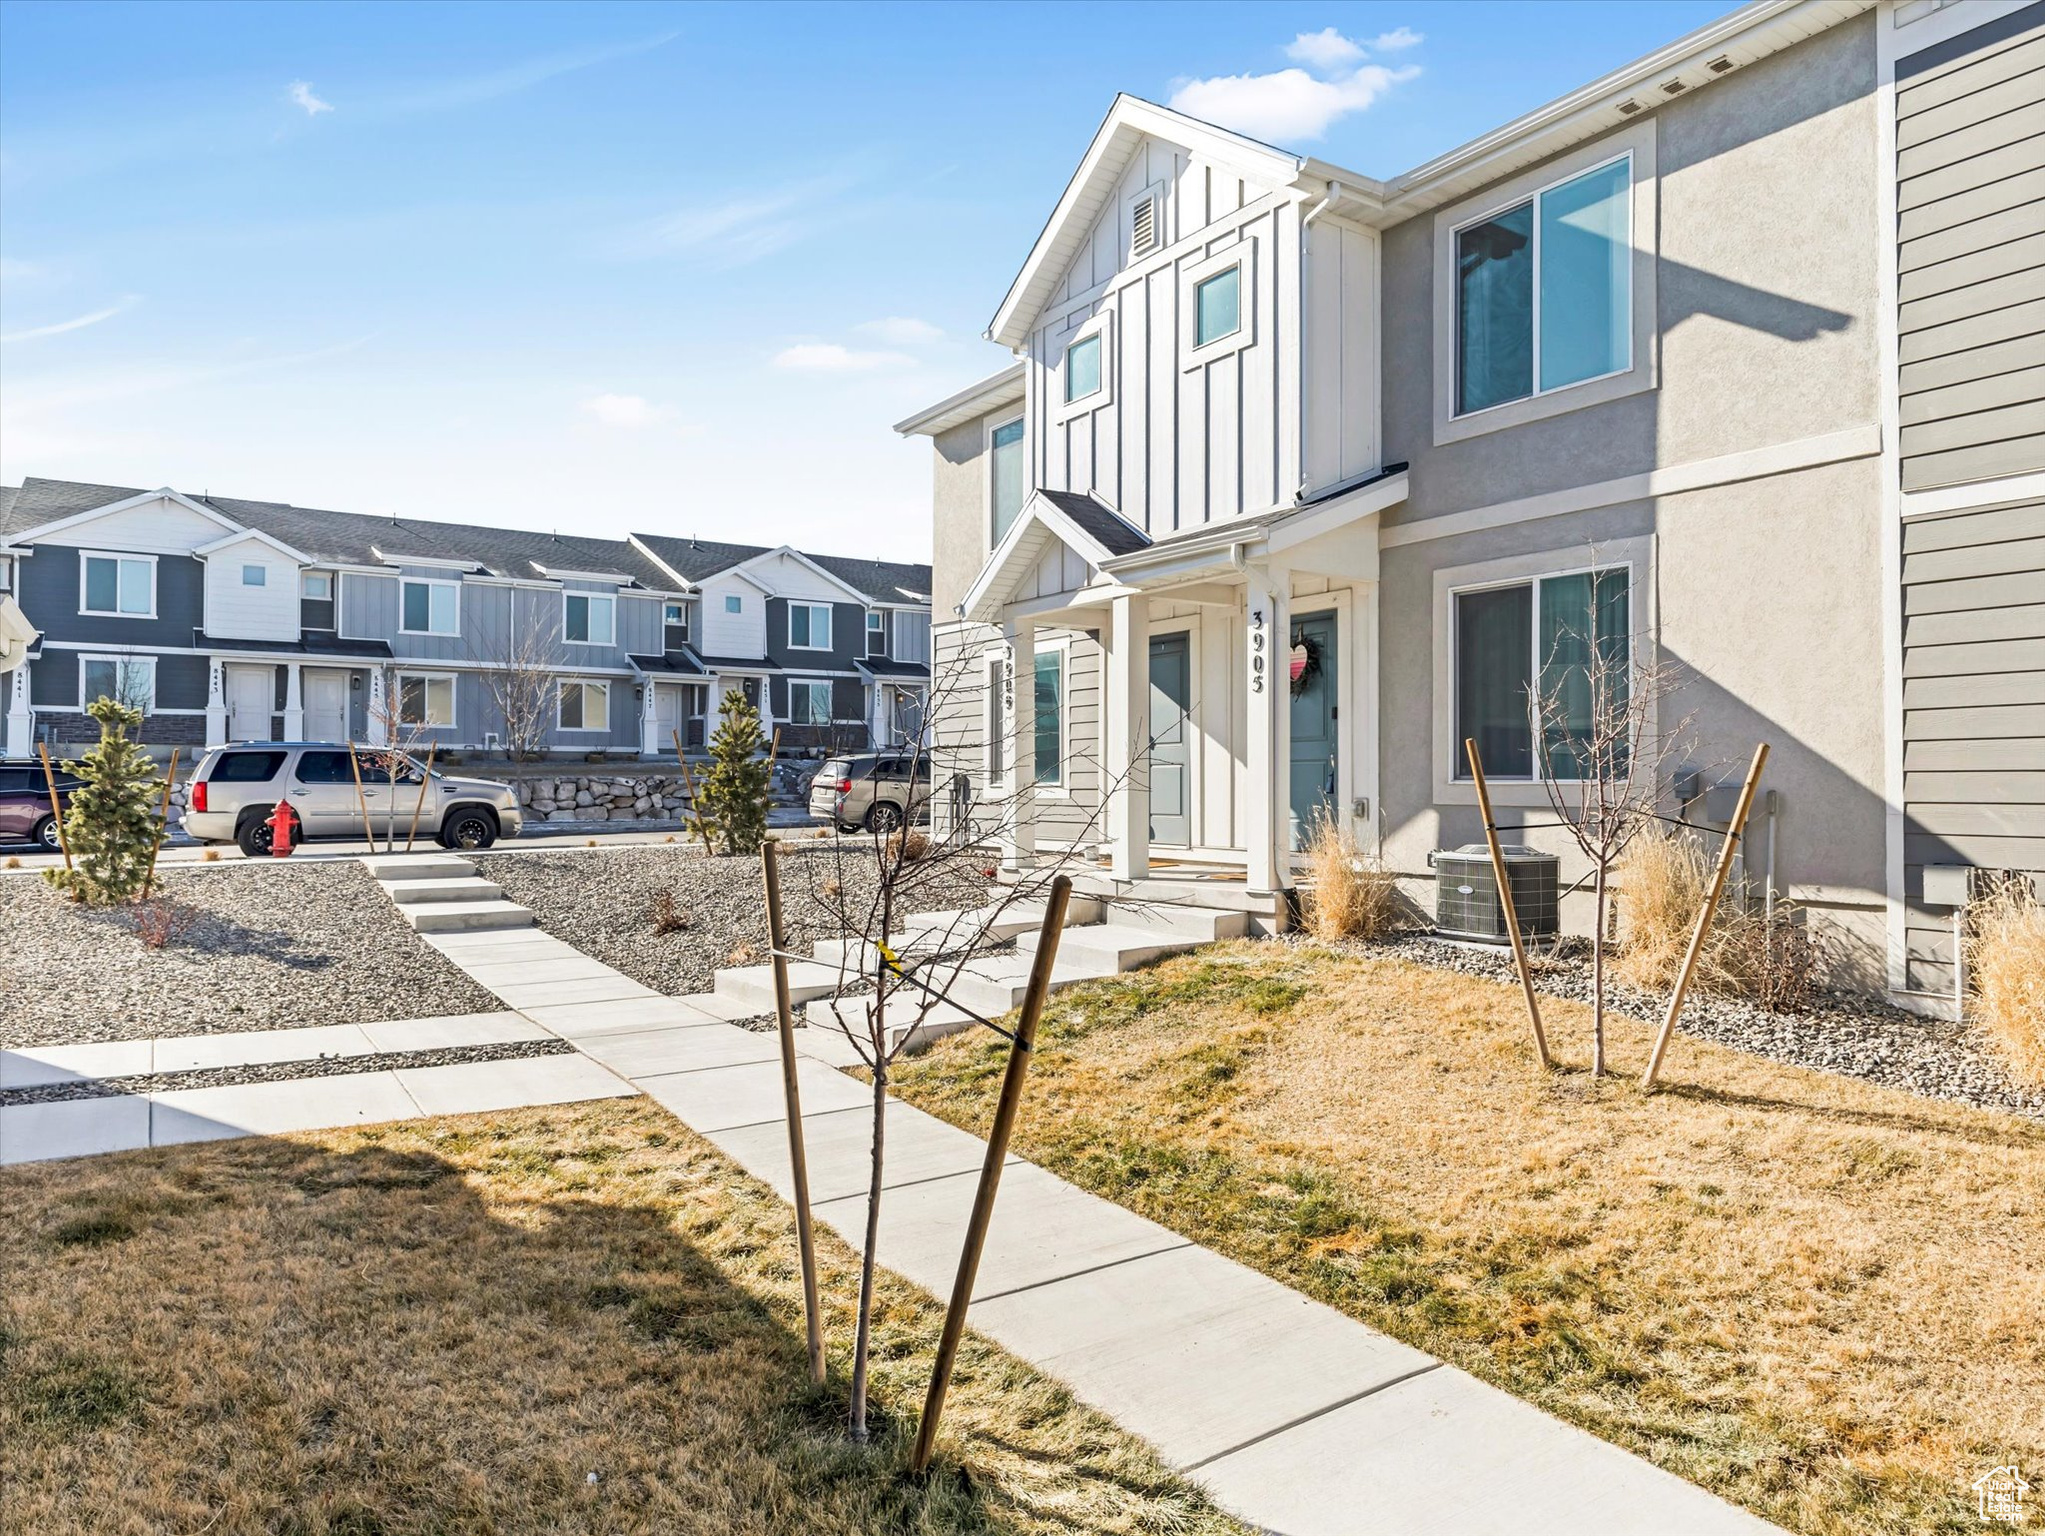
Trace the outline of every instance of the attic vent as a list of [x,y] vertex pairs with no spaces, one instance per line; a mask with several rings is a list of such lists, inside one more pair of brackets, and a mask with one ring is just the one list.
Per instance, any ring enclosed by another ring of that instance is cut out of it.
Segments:
[[1731,71],[1735,66],[1734,61],[1728,56],[1722,55],[1710,61],[1706,67],[1714,74],[1721,74]]
[[1688,88],[1685,82],[1678,78],[1663,83],[1660,88],[1663,93],[1670,96],[1679,95]]
[[1641,104],[1630,98],[1618,104],[1617,110],[1621,115],[1632,116],[1641,110]]
[[1157,245],[1157,223],[1158,201],[1154,195],[1147,195],[1136,201],[1132,209],[1131,255],[1140,257],[1153,251]]

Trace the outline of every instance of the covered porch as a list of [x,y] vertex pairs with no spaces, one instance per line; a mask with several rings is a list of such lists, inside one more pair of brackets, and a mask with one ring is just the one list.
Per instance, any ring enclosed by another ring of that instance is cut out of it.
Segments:
[[1118,888],[1231,887],[1280,920],[1295,854],[1318,818],[1331,819],[1374,848],[1377,787],[1377,514],[1405,497],[1405,475],[1378,475],[1306,504],[1153,540],[1090,495],[1036,491],[969,591],[962,617],[979,628],[985,661],[984,742],[978,789],[1011,867],[1077,852]]

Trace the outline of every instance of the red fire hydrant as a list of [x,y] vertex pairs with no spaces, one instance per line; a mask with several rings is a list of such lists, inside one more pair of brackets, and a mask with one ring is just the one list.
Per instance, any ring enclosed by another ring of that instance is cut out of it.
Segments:
[[274,857],[283,858],[290,856],[293,851],[293,835],[298,823],[298,818],[286,800],[280,800],[276,805],[272,816],[266,820],[273,833],[271,852]]

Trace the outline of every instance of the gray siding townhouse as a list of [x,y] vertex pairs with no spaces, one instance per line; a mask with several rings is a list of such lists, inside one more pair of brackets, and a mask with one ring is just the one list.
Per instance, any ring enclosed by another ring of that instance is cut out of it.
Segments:
[[[0,491],[0,593],[31,638],[1,675],[7,756],[25,756],[38,738],[65,745],[94,737],[84,704],[108,693],[144,708],[143,740],[160,747],[298,738],[377,741],[389,734],[454,749],[658,755],[703,744],[725,684],[747,690],[774,724],[789,721],[786,745],[850,745],[900,739],[904,693],[920,698],[928,657],[928,568],[843,561],[845,576],[796,551],[642,537],[608,540],[312,510],[279,503],[32,479]],[[746,593],[759,633],[734,634],[723,621],[726,591]],[[707,661],[702,643],[706,580],[720,616],[709,630],[724,650]],[[779,644],[768,645],[767,605],[774,605]],[[822,597],[821,616],[802,600]]]
[[[1760,739],[1772,746],[1747,872],[1803,905],[1844,976],[1931,1011],[1952,986],[1949,910],[1925,903],[1926,867],[2045,872],[2045,8],[2014,0],[1762,0],[1421,167],[1385,180],[1282,151],[1125,95],[1115,101],[988,327],[1016,363],[898,425],[934,445],[934,750],[980,801],[1024,800],[1007,857],[1075,843],[1127,883],[1189,871],[1238,880],[1265,924],[1278,925],[1304,825],[1320,816],[1345,824],[1431,908],[1429,852],[1482,837],[1462,740],[1477,738],[1509,838],[1563,854],[1565,883],[1584,872],[1548,808],[1528,696],[1564,692],[1539,721],[1540,745],[1564,757],[1586,724],[1568,704],[1573,635],[1683,674],[1663,718],[1690,718],[1691,755],[1658,786],[1670,813],[1708,821]],[[1588,899],[1569,898],[1564,920],[1582,929]]]

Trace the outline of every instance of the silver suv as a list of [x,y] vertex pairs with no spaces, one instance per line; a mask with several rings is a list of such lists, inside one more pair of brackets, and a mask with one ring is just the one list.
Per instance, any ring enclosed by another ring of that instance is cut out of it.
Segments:
[[811,784],[809,807],[811,815],[830,819],[841,831],[865,830],[887,834],[926,814],[931,797],[931,777],[928,759],[904,751],[829,759]]
[[234,841],[249,857],[269,854],[273,836],[268,821],[280,799],[290,802],[305,840],[363,838],[365,813],[373,835],[410,835],[416,811],[418,832],[454,849],[479,849],[522,831],[522,814],[512,787],[502,782],[430,774],[412,757],[375,748],[350,748],[331,742],[238,743],[209,749],[195,769],[183,825],[191,835],[207,843]]

